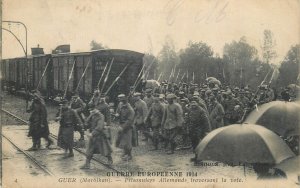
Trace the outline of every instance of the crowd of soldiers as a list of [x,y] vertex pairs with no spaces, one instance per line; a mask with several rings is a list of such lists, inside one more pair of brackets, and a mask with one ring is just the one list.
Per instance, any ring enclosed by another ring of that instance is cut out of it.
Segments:
[[[152,150],[164,149],[167,154],[174,154],[176,149],[185,148],[191,148],[195,151],[196,147],[203,137],[211,131],[217,128],[236,123],[241,123],[248,113],[258,105],[269,102],[278,98],[275,91],[266,85],[262,85],[256,92],[247,87],[240,88],[236,87],[224,86],[212,83],[208,83],[200,85],[182,83],[177,85],[172,83],[162,82],[159,87],[149,88],[137,93],[132,89],[128,95],[122,94],[118,95],[118,104],[115,111],[107,102],[107,96],[103,95],[97,89],[87,104],[79,97],[78,93],[74,93],[70,101],[65,99],[61,101],[61,105],[56,119],[60,124],[58,136],[58,146],[66,150],[65,158],[73,157],[74,133],[77,130],[80,134],[80,140],[88,139],[86,150],[87,156],[86,161],[82,168],[85,169],[90,169],[90,162],[94,154],[100,154],[106,157],[109,165],[113,163],[112,156],[112,143],[123,150],[122,159],[126,161],[132,160],[132,148],[140,145],[139,141],[145,142],[153,147]],[[47,148],[54,142],[49,137],[49,130],[47,122],[47,113],[44,101],[38,91],[34,93],[30,113],[31,111],[29,134],[33,140],[33,145],[29,150],[37,150],[40,146],[40,139],[44,138],[48,141]],[[111,131],[112,123],[117,127],[118,133],[115,142],[112,140]],[[282,100],[290,100],[288,90],[284,89],[281,93]],[[190,160],[195,161],[196,156]],[[88,114],[84,111],[88,108]]]

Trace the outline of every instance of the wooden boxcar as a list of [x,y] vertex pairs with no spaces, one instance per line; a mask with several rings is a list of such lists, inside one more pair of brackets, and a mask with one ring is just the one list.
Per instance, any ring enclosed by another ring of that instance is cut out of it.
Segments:
[[[100,50],[92,52],[93,56],[93,74],[92,89],[96,89],[97,84],[107,62],[108,64],[112,63],[113,58],[113,64],[109,73],[109,77],[103,89],[102,93],[106,92],[113,82],[119,75],[124,68],[128,65],[128,66],[124,73],[120,78],[116,84],[111,89],[108,94],[111,99],[116,99],[117,95],[121,93],[128,94],[131,86],[133,85],[143,65],[143,58],[144,54],[132,51],[126,50],[120,50],[117,49],[113,50]],[[100,83],[100,88],[103,88],[103,82]]]
[[[53,90],[55,94],[55,95],[59,95],[63,96],[64,95],[64,91],[67,89],[67,94],[69,95],[70,93],[76,89],[79,80],[87,63],[92,60],[91,54],[88,52],[86,53],[72,53],[58,54],[52,55],[53,69],[52,67],[53,73]],[[91,64],[93,63],[90,63],[90,65],[80,85],[79,90],[80,93],[85,96],[86,95],[91,91],[90,85],[92,77]],[[66,88],[69,76],[71,78],[68,87],[69,88]],[[73,67],[73,74],[70,76],[70,74],[72,70]],[[74,64],[74,69],[73,66]]]
[[[96,88],[100,78],[104,71],[106,64],[107,66],[107,72],[110,65],[113,63],[106,83],[104,84],[106,74],[103,75],[102,82],[100,82],[99,89],[103,88],[101,93],[105,93],[126,66],[127,67],[122,75],[108,93],[110,99],[115,100],[117,95],[121,93],[128,94],[130,88],[134,83],[143,65],[143,58],[144,54],[137,52],[127,50],[113,49],[106,49],[89,52],[75,53],[49,54],[29,56],[27,60],[28,64],[26,64],[26,58],[19,58],[9,59],[2,61],[2,66],[6,68],[2,73],[5,81],[11,88],[18,89],[25,88],[26,84],[27,68],[28,68],[28,90],[39,89],[44,96],[54,98],[59,95],[62,96],[66,90],[67,83],[70,77],[71,78],[67,89],[67,97],[70,97],[71,92],[75,91],[77,87],[82,98],[89,99]],[[74,65],[73,74],[70,76],[73,65]],[[87,68],[85,75],[82,77],[84,70]],[[48,61],[49,63],[46,72],[45,69]],[[45,76],[41,79],[42,75],[45,70]],[[80,78],[81,80],[79,85]],[[38,88],[39,81],[40,83]]]

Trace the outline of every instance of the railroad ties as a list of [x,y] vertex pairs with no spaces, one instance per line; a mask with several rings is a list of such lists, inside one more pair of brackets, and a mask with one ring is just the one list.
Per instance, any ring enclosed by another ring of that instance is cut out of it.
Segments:
[[[86,156],[86,154],[81,148],[74,147],[74,151],[75,157],[73,158],[64,159],[62,156],[64,154],[62,149],[56,146],[51,146],[50,150],[42,148],[36,151],[31,152],[24,149],[25,148],[29,148],[32,144],[31,140],[26,136],[28,128],[24,128],[24,125],[28,125],[27,121],[12,113],[4,109],[1,109],[2,113],[4,113],[17,121],[21,123],[21,125],[2,126],[2,137],[6,139],[10,143],[19,151],[22,153],[36,165],[49,176],[54,176],[59,174],[70,175],[80,175],[89,174],[96,171],[97,175],[104,174],[106,175],[107,172],[119,172],[121,171],[103,161],[99,158],[93,157],[92,162],[93,169],[84,171],[80,169],[80,166],[84,164]],[[50,132],[50,137],[57,141],[57,136],[51,133]]]

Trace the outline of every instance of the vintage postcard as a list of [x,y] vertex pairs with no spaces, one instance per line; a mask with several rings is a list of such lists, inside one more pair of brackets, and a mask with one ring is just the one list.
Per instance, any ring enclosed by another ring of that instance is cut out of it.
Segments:
[[300,0],[134,0],[1,0],[1,97],[1,184],[2,188],[65,187],[246,187],[299,187],[300,181],[299,165],[300,107],[300,73]]

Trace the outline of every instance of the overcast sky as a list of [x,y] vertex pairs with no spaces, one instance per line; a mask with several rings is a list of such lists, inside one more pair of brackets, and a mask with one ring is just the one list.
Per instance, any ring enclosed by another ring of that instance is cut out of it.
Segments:
[[[176,50],[186,47],[188,41],[203,41],[212,47],[215,53],[222,54],[224,44],[238,39],[242,36],[246,36],[248,42],[259,50],[263,40],[263,29],[270,29],[274,34],[277,44],[276,50],[279,56],[276,61],[281,61],[292,44],[300,43],[300,0],[176,0],[76,0],[3,0],[3,20],[23,21],[28,26],[28,48],[40,45],[47,54],[59,44],[71,44],[71,52],[89,51],[91,39],[103,43],[111,48],[126,49],[142,52],[152,51],[155,55],[159,52],[167,36],[172,38],[175,44]],[[7,32],[3,30],[3,58],[23,56],[22,50],[15,39]],[[11,30],[24,42],[24,32],[21,26],[13,25],[8,25],[4,23],[3,27]]]

